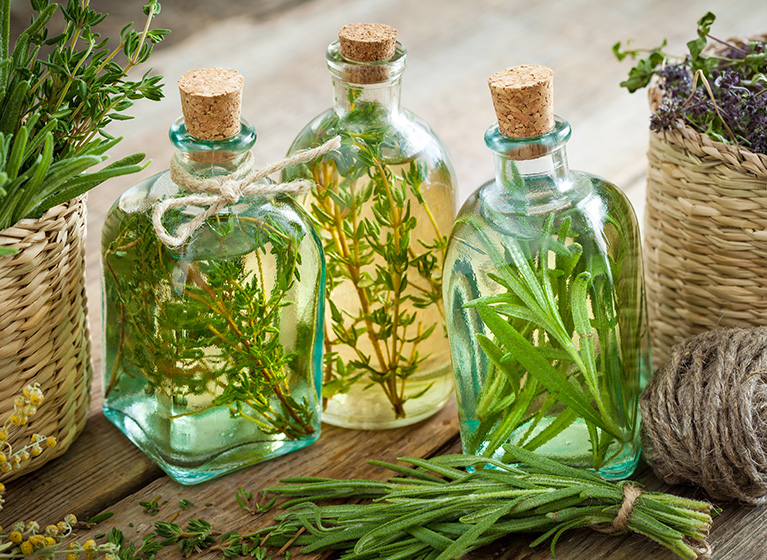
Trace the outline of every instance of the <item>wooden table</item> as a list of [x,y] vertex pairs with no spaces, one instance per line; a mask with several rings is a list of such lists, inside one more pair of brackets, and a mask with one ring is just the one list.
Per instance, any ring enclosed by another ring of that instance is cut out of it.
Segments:
[[[261,136],[254,154],[261,165],[282,156],[298,129],[331,102],[330,80],[324,64],[324,50],[342,23],[377,20],[395,26],[409,51],[409,67],[404,78],[403,103],[430,122],[452,153],[459,181],[459,203],[492,174],[491,154],[483,145],[483,131],[494,119],[486,81],[490,74],[509,65],[540,62],[555,69],[556,111],[571,122],[574,132],[569,151],[571,166],[608,177],[626,190],[641,216],[644,196],[648,110],[643,92],[632,96],[617,86],[629,67],[614,60],[609,48],[617,41],[633,38],[637,46],[655,46],[666,36],[670,52],[682,52],[706,7],[682,0],[644,0],[607,2],[584,0],[525,2],[514,0],[478,0],[472,3],[446,0],[392,1],[314,0],[248,13],[246,3],[237,19],[179,21],[179,28],[195,30],[191,35],[176,38],[168,48],[159,48],[151,60],[156,72],[166,76],[166,101],[141,103],[135,109],[136,120],[121,123],[111,132],[126,136],[112,157],[144,150],[154,161],[142,178],[166,168],[171,151],[164,132],[180,111],[175,85],[176,78],[191,68],[218,65],[238,68],[247,79],[243,114],[255,124]],[[309,448],[197,487],[182,487],[165,476],[104,418],[100,409],[100,347],[99,234],[106,210],[121,191],[137,180],[136,176],[103,184],[91,194],[89,205],[88,285],[96,371],[90,417],[84,433],[63,457],[11,484],[0,526],[21,519],[54,522],[70,511],[82,519],[102,511],[116,512],[110,522],[124,529],[127,537],[138,541],[156,519],[169,519],[181,497],[196,503],[178,519],[205,517],[221,530],[253,530],[264,522],[239,510],[234,499],[238,487],[255,492],[285,476],[382,477],[386,474],[365,464],[366,459],[392,460],[403,455],[427,457],[461,451],[454,400],[434,417],[413,427],[369,433],[324,426],[321,439]],[[716,521],[711,538],[717,559],[745,560],[767,558],[767,509],[728,506]],[[612,538],[582,529],[560,540],[557,559],[668,559],[673,555],[650,542],[634,536]],[[723,37],[764,32],[767,28],[764,0],[722,0],[708,3],[720,15],[713,31]],[[548,547],[530,550],[531,536],[510,537],[469,557],[473,559],[549,559]],[[167,502],[156,518],[143,513],[137,502],[160,496]],[[649,489],[669,490],[644,467],[637,476]],[[181,19],[184,9],[167,0],[165,13]],[[673,488],[682,495],[704,497],[699,490]],[[159,25],[174,28],[174,20],[160,18]],[[177,557],[176,551],[165,551],[162,557]]]

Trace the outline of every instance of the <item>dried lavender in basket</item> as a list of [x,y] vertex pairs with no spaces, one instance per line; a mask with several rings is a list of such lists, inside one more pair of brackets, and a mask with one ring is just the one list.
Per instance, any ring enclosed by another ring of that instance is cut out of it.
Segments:
[[739,145],[756,153],[767,153],[767,48],[764,35],[750,40],[722,40],[708,34],[716,16],[709,12],[697,22],[697,38],[687,43],[689,53],[680,57],[665,52],[666,41],[654,49],[625,49],[619,42],[612,49],[619,60],[629,57],[638,61],[621,85],[632,92],[647,86],[654,77],[658,80],[657,89],[661,96],[653,101],[655,112],[651,119],[651,129],[657,132],[670,129],[679,120],[713,140]]

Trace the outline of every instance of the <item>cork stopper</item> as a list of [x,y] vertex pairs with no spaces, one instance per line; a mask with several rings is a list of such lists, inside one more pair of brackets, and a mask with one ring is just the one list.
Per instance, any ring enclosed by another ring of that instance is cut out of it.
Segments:
[[345,59],[361,62],[388,60],[395,52],[397,32],[394,28],[383,24],[373,23],[347,24],[340,28],[338,32],[341,54]]
[[202,140],[219,140],[234,136],[240,132],[240,121],[242,90],[244,82],[242,75],[234,69],[213,67],[189,71],[178,79],[183,115],[187,131],[193,136]]
[[539,65],[523,65],[505,69],[492,75],[488,82],[501,133],[507,136],[518,137],[538,136],[554,128],[553,100],[553,70]]

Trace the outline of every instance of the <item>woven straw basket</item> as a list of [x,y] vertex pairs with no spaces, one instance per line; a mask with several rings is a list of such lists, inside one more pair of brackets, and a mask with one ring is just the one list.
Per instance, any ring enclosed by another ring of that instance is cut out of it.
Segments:
[[0,232],[0,245],[21,249],[16,255],[0,257],[0,421],[4,421],[13,409],[13,400],[26,384],[39,383],[46,398],[26,427],[11,429],[10,440],[16,451],[27,444],[33,432],[56,437],[59,445],[26,463],[18,470],[3,476],[7,479],[26,473],[63,453],[83,428],[87,414],[93,373],[91,360],[85,282],[85,198],[81,197],[50,209],[40,220],[25,219]]
[[[651,133],[648,156],[649,162],[645,215],[644,247],[653,361],[656,367],[664,361],[671,346],[690,336],[718,327],[744,327],[767,325],[767,155],[753,153],[746,149],[717,142],[680,123],[676,129],[660,134]],[[658,91],[650,91],[651,100],[658,100]],[[764,35],[753,39],[765,40]]]

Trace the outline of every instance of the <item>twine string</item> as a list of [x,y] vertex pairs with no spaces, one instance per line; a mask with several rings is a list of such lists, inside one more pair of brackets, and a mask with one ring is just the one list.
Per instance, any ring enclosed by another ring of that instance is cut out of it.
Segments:
[[624,531],[628,528],[628,524],[634,509],[634,506],[642,491],[639,487],[631,484],[623,484],[623,501],[621,507],[612,524],[615,531]]
[[[270,164],[260,169],[253,167],[253,156],[249,153],[246,161],[237,172],[226,176],[201,179],[193,176],[186,171],[175,160],[171,160],[170,171],[172,181],[184,190],[193,193],[177,198],[168,198],[154,205],[152,216],[153,227],[158,238],[168,247],[179,247],[209,218],[226,206],[238,202],[242,197],[282,193],[300,194],[309,190],[312,186],[312,182],[301,180],[271,184],[258,182],[270,175],[292,166],[310,161],[340,147],[340,137],[337,136],[316,148],[300,151],[289,157]],[[163,217],[168,210],[188,206],[200,207],[202,210],[188,222],[177,228],[175,235],[171,235],[162,223]]]
[[643,452],[658,478],[672,484],[689,483],[702,487],[711,497],[720,500],[732,500],[754,505],[767,503],[767,326],[747,329],[731,328],[708,331],[685,340],[672,348],[669,358],[656,372],[641,398]]
[[642,489],[632,484],[622,484],[623,496],[622,504],[611,525],[592,525],[591,528],[599,532],[608,533],[621,532],[627,530],[637,500],[642,493]]

